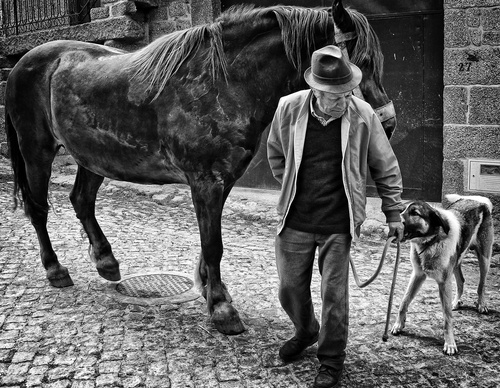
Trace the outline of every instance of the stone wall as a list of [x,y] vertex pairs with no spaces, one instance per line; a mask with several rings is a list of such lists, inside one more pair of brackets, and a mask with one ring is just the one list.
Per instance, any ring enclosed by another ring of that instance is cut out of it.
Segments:
[[212,22],[220,11],[220,1],[216,0],[140,0],[136,1],[118,0],[101,0],[100,7],[91,10],[91,22],[79,25],[58,27],[24,34],[4,37],[0,34],[0,154],[7,155],[7,147],[4,126],[4,98],[6,82],[10,69],[23,54],[40,44],[59,39],[70,39],[89,42],[94,42],[128,50],[134,50],[147,44],[164,34],[196,25]]
[[469,170],[468,163],[470,159],[482,159],[500,162],[500,0],[445,0],[444,82],[443,105],[444,118],[443,181],[443,194],[454,193],[482,194],[493,200],[497,211],[500,209],[500,183],[492,190],[484,192],[469,189]]

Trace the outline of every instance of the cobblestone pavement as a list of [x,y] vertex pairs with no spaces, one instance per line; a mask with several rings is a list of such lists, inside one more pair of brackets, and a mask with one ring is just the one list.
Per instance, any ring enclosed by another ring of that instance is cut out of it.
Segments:
[[[221,387],[310,387],[318,366],[314,346],[307,350],[303,359],[286,365],[277,356],[280,345],[292,335],[292,325],[279,306],[273,244],[275,227],[274,200],[240,190],[230,196],[223,217],[224,255],[221,272],[247,329],[242,335],[224,336],[211,327],[202,297],[186,303],[148,306],[129,304],[110,296],[108,283],[99,276],[87,255],[88,245],[68,199],[73,166],[62,167],[53,177],[51,200],[54,208],[49,217],[49,233],[61,263],[68,267],[76,285],[57,290],[48,285],[39,257],[38,242],[33,228],[20,210],[12,212],[12,178],[8,161],[0,156],[0,387],[124,387]],[[405,335],[382,341],[394,256],[392,250],[380,277],[367,288],[360,289],[351,281],[350,333],[343,387],[500,387],[500,278],[498,253],[494,258],[487,282],[490,311],[489,315],[480,315],[473,309],[479,268],[471,254],[464,264],[466,286],[463,309],[454,313],[459,355],[451,357],[442,354],[442,317],[436,283],[429,279],[410,308]],[[98,196],[97,211],[98,219],[120,262],[122,275],[153,271],[176,271],[192,275],[199,251],[198,230],[187,187],[173,185],[164,187],[145,186],[139,191],[133,186],[106,180]],[[352,248],[361,279],[367,279],[375,269],[384,244],[383,231],[375,219],[370,221],[361,241]],[[401,265],[395,294],[392,321],[411,271],[407,244],[403,244]],[[319,313],[319,277],[316,270],[313,279],[315,304]]]

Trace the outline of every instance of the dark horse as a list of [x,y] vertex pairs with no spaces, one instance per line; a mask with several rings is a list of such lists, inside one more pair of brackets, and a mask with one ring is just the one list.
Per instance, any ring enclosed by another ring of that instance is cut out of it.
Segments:
[[[331,10],[280,6],[266,8],[240,7],[225,12],[213,23],[168,34],[132,54],[100,45],[71,41],[56,41],[39,46],[28,53],[19,61],[9,76],[6,93],[6,124],[14,176],[14,199],[21,190],[25,212],[36,231],[39,240],[41,259],[51,285],[62,288],[73,284],[67,269],[60,264],[52,247],[46,226],[48,211],[48,189],[52,163],[61,145],[73,156],[78,166],[75,184],[69,198],[88,236],[98,273],[112,282],[120,279],[119,265],[95,217],[96,194],[104,178],[152,184],[184,183],[190,186],[200,232],[201,250],[196,277],[215,327],[224,334],[242,333],[244,327],[221,279],[220,263],[223,252],[221,233],[221,214],[225,201],[237,179],[242,175],[257,151],[262,133],[271,120],[280,97],[306,87],[302,75],[310,63],[310,56],[315,49],[335,42],[334,20],[341,32],[355,31],[357,36],[346,44],[351,58],[363,71],[361,90],[366,100],[376,109],[390,102],[381,84],[382,57],[378,40],[364,17],[353,10],[346,9],[336,0]],[[383,122],[387,133],[392,133],[396,122],[394,116]]]

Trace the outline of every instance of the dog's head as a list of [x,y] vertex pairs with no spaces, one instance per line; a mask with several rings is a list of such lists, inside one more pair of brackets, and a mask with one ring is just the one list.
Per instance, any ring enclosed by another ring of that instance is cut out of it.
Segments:
[[450,228],[447,220],[434,208],[427,203],[419,200],[409,203],[404,211],[401,215],[403,220],[404,228],[404,234],[403,241],[434,236],[439,233],[439,228],[442,228],[445,233],[448,234]]

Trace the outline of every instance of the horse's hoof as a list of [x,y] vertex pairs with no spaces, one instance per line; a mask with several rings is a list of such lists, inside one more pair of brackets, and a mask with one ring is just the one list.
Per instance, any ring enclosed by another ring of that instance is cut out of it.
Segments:
[[217,330],[223,334],[230,335],[234,335],[242,333],[245,329],[243,324],[236,309],[227,302],[221,302],[215,306],[211,318],[212,322]]
[[52,270],[47,271],[47,278],[52,286],[58,288],[62,288],[66,287],[73,286],[74,284],[69,274],[69,272],[66,268],[61,266],[57,270],[51,271]]
[[121,275],[119,269],[113,270],[115,271],[110,271],[105,269],[99,268],[97,268],[98,274],[105,279],[109,281],[117,281],[121,280]]
[[101,259],[97,261],[96,268],[100,276],[109,281],[119,281],[121,278],[119,267],[119,263],[112,257],[101,258]]

